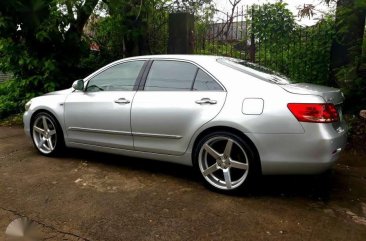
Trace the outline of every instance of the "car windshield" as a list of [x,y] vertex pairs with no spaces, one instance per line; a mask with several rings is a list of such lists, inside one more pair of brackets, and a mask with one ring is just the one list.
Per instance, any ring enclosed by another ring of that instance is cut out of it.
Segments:
[[292,81],[286,77],[280,74],[279,73],[267,68],[244,60],[233,58],[224,57],[216,59],[218,62],[231,68],[260,79],[266,81],[270,81],[270,82],[283,85],[292,83]]

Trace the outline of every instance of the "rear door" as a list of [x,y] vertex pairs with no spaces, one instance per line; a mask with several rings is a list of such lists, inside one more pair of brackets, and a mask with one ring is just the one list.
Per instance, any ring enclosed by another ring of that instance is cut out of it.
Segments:
[[211,76],[205,71],[193,63],[174,60],[156,60],[152,62],[150,70],[143,80],[145,83],[144,87],[136,93],[132,106],[131,115],[131,124],[135,150],[166,154],[179,155],[185,153],[191,138],[197,129],[215,117],[220,111],[224,103],[226,97],[226,93],[223,87]]

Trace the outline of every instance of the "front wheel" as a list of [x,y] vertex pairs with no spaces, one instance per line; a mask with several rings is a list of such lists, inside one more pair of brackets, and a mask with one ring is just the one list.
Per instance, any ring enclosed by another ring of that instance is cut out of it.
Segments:
[[56,119],[51,115],[45,112],[41,112],[36,115],[33,120],[31,125],[31,129],[32,139],[34,144],[38,151],[44,155],[48,156],[52,156],[58,152],[64,147],[63,134],[61,129]]
[[232,133],[219,131],[209,134],[199,141],[195,149],[194,156],[194,163],[205,183],[217,191],[228,192],[238,191],[238,189],[242,189],[248,185],[249,179],[252,179],[257,171],[255,156],[251,147],[240,137]]

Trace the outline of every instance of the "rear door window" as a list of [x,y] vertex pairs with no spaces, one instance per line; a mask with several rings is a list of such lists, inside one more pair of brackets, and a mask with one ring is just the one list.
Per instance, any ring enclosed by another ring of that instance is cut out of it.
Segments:
[[221,91],[223,90],[221,86],[209,75],[203,71],[204,70],[199,69],[194,82],[193,89],[195,91]]
[[178,61],[164,60],[155,60],[152,64],[151,68],[147,77],[145,85],[144,90],[153,91],[188,91],[192,89],[193,82],[197,72],[198,68],[194,65],[190,63]]

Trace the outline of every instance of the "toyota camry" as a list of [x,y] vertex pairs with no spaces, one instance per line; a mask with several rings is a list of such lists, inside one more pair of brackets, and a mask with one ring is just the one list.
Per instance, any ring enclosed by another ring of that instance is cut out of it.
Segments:
[[32,99],[25,105],[24,124],[25,131],[41,154],[49,156],[62,152],[67,147],[87,149],[97,151],[177,163],[193,166],[199,173],[206,185],[214,189],[228,192],[244,188],[259,174],[314,174],[324,172],[336,161],[346,142],[346,124],[343,119],[341,107],[344,100],[343,95],[339,89],[304,83],[294,83],[285,77],[260,66],[236,59],[214,56],[186,55],[161,55],[128,58],[116,61],[100,69],[83,79],[75,81],[70,89],[53,92]]

